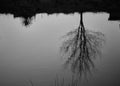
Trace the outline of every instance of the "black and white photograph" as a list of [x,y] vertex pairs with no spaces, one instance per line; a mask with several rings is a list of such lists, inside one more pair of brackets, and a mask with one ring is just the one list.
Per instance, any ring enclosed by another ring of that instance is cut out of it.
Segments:
[[0,86],[120,86],[120,0],[0,0]]

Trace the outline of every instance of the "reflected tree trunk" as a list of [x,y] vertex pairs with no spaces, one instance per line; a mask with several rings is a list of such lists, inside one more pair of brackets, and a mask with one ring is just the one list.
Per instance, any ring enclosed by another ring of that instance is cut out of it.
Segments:
[[80,15],[80,22],[78,28],[72,31],[68,32],[65,36],[66,37],[68,37],[67,40],[64,41],[61,47],[61,51],[66,58],[67,55],[67,61],[66,59],[65,65],[70,65],[73,72],[79,74],[80,76],[84,74],[85,75],[89,72],[91,72],[91,69],[94,68],[93,58],[97,57],[99,55],[100,57],[101,53],[100,48],[102,46],[104,39],[104,34],[103,34],[99,32],[95,32],[87,30],[85,28],[83,21],[83,12],[81,12]]

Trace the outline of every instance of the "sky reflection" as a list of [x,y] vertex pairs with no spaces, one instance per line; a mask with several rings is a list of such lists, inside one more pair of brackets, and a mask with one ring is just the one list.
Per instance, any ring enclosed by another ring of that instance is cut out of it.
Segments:
[[[62,43],[62,36],[66,34],[68,32],[78,27],[79,23],[79,16],[76,12],[75,14],[67,15],[62,14],[55,16],[57,15],[52,15],[48,16],[44,14],[42,18],[41,15],[37,15],[35,19],[33,19],[32,24],[28,28],[22,25],[20,19],[13,19],[13,17],[8,15],[8,16],[1,15],[0,18],[0,70],[1,68],[0,74],[1,78],[0,79],[0,85],[3,86],[24,86],[28,85],[29,86],[30,84],[28,80],[32,80],[35,86],[47,86],[53,83],[56,76],[56,74],[60,77],[66,77],[68,83],[69,81],[69,77],[71,77],[71,73],[69,69],[67,70],[63,69],[64,58],[61,58],[59,51],[60,46]],[[120,42],[119,35],[120,37],[119,22],[112,22],[107,20],[109,16],[109,15],[104,13],[98,14],[89,13],[85,13],[84,16],[84,23],[86,27],[90,30],[102,32],[106,37],[106,43],[102,50],[103,55],[102,58],[99,58],[95,60],[96,71],[94,71],[93,76],[89,75],[88,77],[89,81],[87,82],[83,80],[81,84],[83,86],[112,86],[119,83],[118,79],[119,81],[120,69],[119,71],[120,60],[119,55],[120,57],[120,50],[119,46]]]

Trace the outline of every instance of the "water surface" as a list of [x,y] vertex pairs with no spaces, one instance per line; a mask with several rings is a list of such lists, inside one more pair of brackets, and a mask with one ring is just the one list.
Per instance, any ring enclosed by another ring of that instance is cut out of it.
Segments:
[[[54,82],[56,75],[60,76],[61,77],[70,77],[71,73],[70,70],[65,70],[62,65],[64,62],[64,60],[59,52],[59,47],[61,46],[62,42],[62,36],[66,34],[68,32],[77,28],[79,24],[79,14],[75,13],[75,14],[66,15],[62,14],[56,15],[55,13],[54,15],[38,14],[34,20],[32,21],[33,23],[28,27],[23,26],[21,23],[21,19],[17,18],[18,19],[14,19],[12,15],[0,15],[0,85],[3,86],[30,86],[29,80],[33,80],[34,86],[48,86],[54,84]],[[105,36],[106,42],[103,48],[102,47],[102,52],[103,54],[101,58],[96,58],[98,59],[94,60],[95,64],[95,71],[93,71],[93,74],[88,76],[88,81],[84,80],[81,82],[81,86],[119,86],[120,72],[119,68],[120,62],[120,57],[119,59],[120,53],[120,38],[119,22],[112,21],[108,21],[109,14],[103,13],[85,13],[84,16],[84,21],[85,27],[91,30],[96,31],[102,32]],[[66,82],[70,82],[68,78],[66,78]]]

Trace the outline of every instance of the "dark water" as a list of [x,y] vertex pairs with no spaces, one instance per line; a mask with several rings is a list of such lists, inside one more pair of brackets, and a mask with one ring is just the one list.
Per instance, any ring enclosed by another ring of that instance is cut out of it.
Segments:
[[[0,18],[0,86],[29,86],[33,85],[30,82],[31,80],[34,85],[35,86],[55,86],[54,84],[57,76],[60,79],[64,78],[65,83],[69,83],[72,75],[71,71],[68,69],[64,69],[62,64],[64,63],[65,59],[61,57],[61,55],[59,51],[59,49],[62,43],[62,36],[63,36],[68,32],[77,28],[79,24],[79,16],[76,12],[76,14],[66,15],[62,14],[56,15],[52,15],[48,16],[45,14],[40,15],[40,14],[36,16],[36,18],[32,21],[33,23],[28,27],[27,28],[21,24],[21,19],[15,19],[10,15],[4,16],[6,15],[1,15]],[[96,58],[94,61],[95,65],[95,69],[93,70],[92,75],[88,75],[88,81],[83,79],[80,83],[80,86],[118,86],[120,85],[119,81],[120,77],[120,69],[119,71],[120,60],[119,55],[120,57],[120,37],[119,22],[112,21],[108,21],[109,14],[103,13],[94,14],[92,13],[85,13],[84,16],[84,26],[90,30],[101,32],[105,35],[105,43],[102,49],[102,57],[100,58]]]

